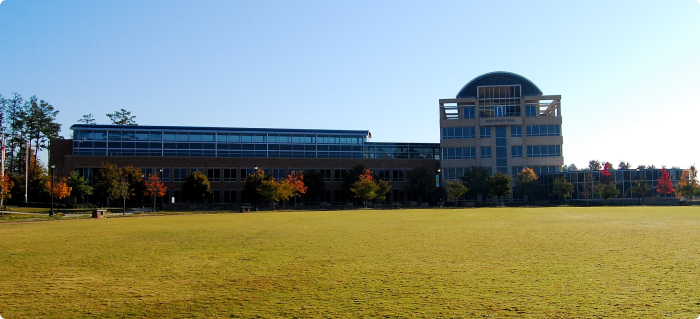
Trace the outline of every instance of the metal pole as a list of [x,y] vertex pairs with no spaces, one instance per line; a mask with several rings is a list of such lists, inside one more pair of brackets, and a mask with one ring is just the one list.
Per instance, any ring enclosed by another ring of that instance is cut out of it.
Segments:
[[[160,180],[162,183],[163,179],[163,168],[159,169],[160,175]],[[163,196],[161,196],[161,201],[160,206],[161,212],[163,209]],[[155,211],[155,197],[154,199],[154,213]]]
[[26,144],[25,161],[25,192],[24,196],[25,202],[28,202],[28,182],[29,154],[30,144],[28,140]]
[[255,169],[254,174],[255,180],[254,178],[255,183],[256,184],[254,184],[256,188],[255,191],[255,210],[257,213],[258,209],[258,192],[257,187],[259,187],[258,174],[257,176],[258,166],[255,166],[254,169]]
[[51,166],[50,164],[51,174],[51,205],[50,216],[53,216],[54,214],[54,187],[55,189],[54,180],[54,172],[55,166],[53,163]]
[[141,199],[141,207],[143,210],[143,202],[144,184],[144,180],[145,174],[142,174],[141,177],[141,185],[140,183],[141,189],[140,195]]
[[2,128],[2,144],[1,153],[2,151],[1,158],[1,170],[0,175],[2,179],[2,189],[2,193],[0,197],[0,215],[4,215],[4,197],[6,196],[5,191],[6,186],[5,183],[5,150],[5,130],[6,129]]

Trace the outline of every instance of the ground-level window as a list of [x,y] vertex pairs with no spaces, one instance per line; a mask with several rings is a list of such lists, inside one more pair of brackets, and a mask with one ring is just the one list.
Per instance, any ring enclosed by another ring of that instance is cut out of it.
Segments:
[[217,182],[221,181],[221,169],[219,168],[208,168],[207,171],[207,179],[211,182]]
[[231,182],[236,181],[236,174],[237,170],[234,168],[224,168],[223,171],[223,181],[226,182]]
[[173,171],[174,175],[173,177],[173,181],[177,182],[181,182],[186,180],[187,176],[187,169],[185,168],[174,168]]

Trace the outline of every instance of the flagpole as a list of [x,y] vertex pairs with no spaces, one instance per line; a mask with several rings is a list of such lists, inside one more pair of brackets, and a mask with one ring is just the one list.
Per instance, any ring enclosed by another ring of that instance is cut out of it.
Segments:
[[4,213],[4,199],[6,195],[5,192],[6,186],[7,188],[5,177],[5,154],[6,150],[5,141],[5,130],[6,129],[2,128],[2,132],[1,165],[1,170],[0,175],[2,179],[0,182],[2,183],[2,189],[0,189],[1,194],[0,199],[0,213]]
[[24,195],[25,203],[28,202],[28,178],[29,170],[28,172],[29,164],[29,159],[30,143],[28,140],[26,144],[25,163],[25,193]]

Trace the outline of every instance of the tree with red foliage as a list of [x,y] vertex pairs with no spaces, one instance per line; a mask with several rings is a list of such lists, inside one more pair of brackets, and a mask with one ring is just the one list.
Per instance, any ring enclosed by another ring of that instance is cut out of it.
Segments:
[[296,198],[301,195],[306,193],[308,187],[304,183],[303,178],[303,174],[293,171],[292,170],[285,180],[285,182],[288,186],[291,192],[291,197],[294,197],[295,201],[294,203],[296,209]]
[[657,192],[660,194],[671,194],[674,192],[673,185],[672,185],[669,172],[665,169],[665,166],[663,166],[661,171],[661,175],[657,181],[658,185],[657,186]]
[[153,208],[154,213],[156,209],[156,198],[164,196],[166,194],[167,188],[164,184],[156,174],[150,174],[144,184],[144,196],[152,196]]
[[608,162],[604,162],[603,169],[600,171],[601,175],[600,182],[603,183],[611,183],[615,180],[614,179],[610,170],[613,168],[612,164]]

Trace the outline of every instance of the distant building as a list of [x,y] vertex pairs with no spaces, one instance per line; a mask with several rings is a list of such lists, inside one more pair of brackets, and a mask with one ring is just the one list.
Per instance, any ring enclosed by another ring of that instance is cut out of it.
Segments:
[[[571,195],[570,199],[575,200],[599,200],[600,198],[592,193],[593,187],[599,183],[601,179],[601,171],[595,170],[593,171],[573,171],[543,175],[540,180],[542,193],[541,198],[549,198],[553,191],[554,179],[560,176],[563,176],[574,185],[574,190]],[[647,183],[650,189],[644,197],[673,197],[673,195],[661,195],[656,192],[658,181],[661,175],[661,169],[655,168],[647,169],[635,169],[611,170],[611,180],[619,191],[619,195],[614,198],[626,198],[630,199],[639,197],[630,192],[630,188],[633,187],[636,180],[642,180]],[[667,169],[670,179],[673,185],[679,182],[682,175],[683,169],[673,168]],[[586,178],[589,173],[590,177]]]
[[486,167],[490,172],[500,172],[513,176],[525,167],[531,167],[538,175],[559,172],[563,164],[563,148],[561,105],[561,95],[543,95],[542,91],[529,80],[517,74],[506,72],[493,72],[476,77],[464,86],[454,99],[439,99],[440,111],[440,130],[441,164],[444,179],[449,180],[459,179],[467,168],[474,166]]

